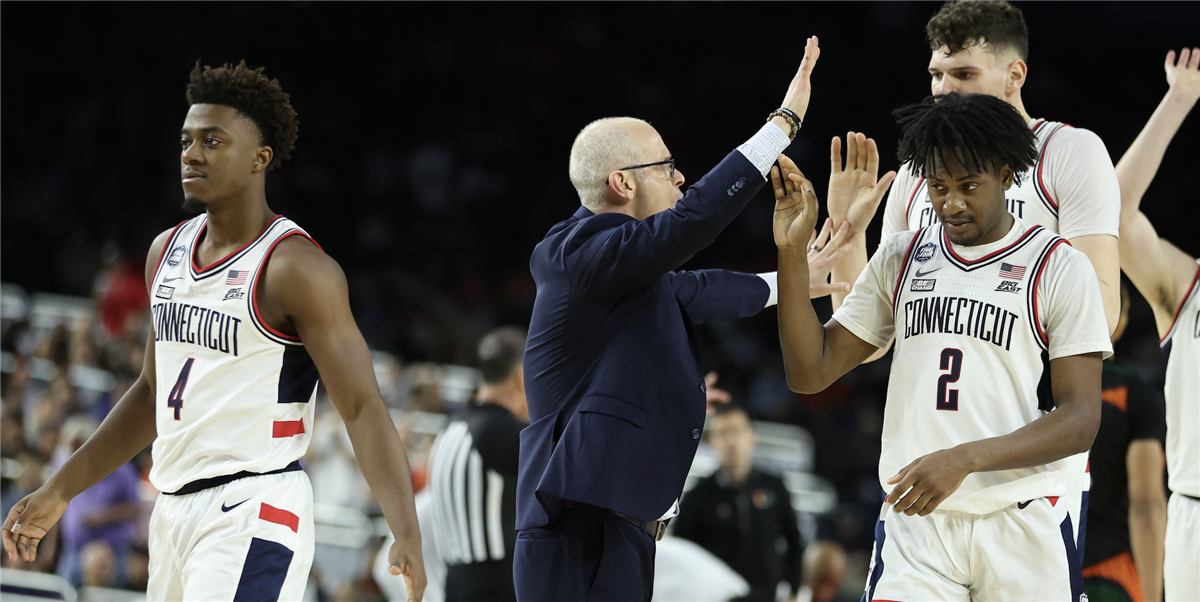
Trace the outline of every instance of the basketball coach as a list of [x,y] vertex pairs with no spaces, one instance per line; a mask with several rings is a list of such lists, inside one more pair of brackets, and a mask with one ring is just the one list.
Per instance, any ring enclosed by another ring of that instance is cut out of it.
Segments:
[[570,218],[554,226],[534,250],[530,268],[538,288],[523,361],[531,424],[520,435],[514,580],[519,602],[626,601],[651,600],[655,545],[673,515],[700,438],[707,404],[695,326],[706,321],[751,316],[774,301],[774,274],[760,275],[714,270],[673,272],[712,242],[763,185],[773,163],[795,135],[809,103],[811,72],[819,54],[816,37],[808,40],[803,59],[782,103],[761,130],[683,193],[684,178],[658,133],[644,121],[628,118],[600,119],[581,130],[570,151],[570,177],[583,206]]

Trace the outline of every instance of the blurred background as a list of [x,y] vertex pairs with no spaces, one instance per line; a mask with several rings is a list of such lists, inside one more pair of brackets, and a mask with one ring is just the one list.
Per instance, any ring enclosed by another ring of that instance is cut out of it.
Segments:
[[[181,208],[177,133],[187,109],[184,90],[192,65],[245,61],[279,79],[299,114],[300,136],[292,158],[266,179],[270,207],[298,222],[340,263],[349,278],[353,311],[375,355],[381,388],[410,447],[416,485],[423,484],[424,455],[445,411],[469,399],[476,384],[474,348],[480,336],[499,325],[527,326],[536,289],[527,269],[530,252],[548,228],[579,206],[567,176],[567,154],[576,131],[596,117],[639,116],[656,126],[690,183],[756,131],[780,100],[798,64],[806,35],[820,35],[822,52],[806,123],[788,153],[823,192],[831,137],[860,130],[879,141],[884,170],[896,168],[893,108],[929,94],[924,24],[940,3],[468,3],[436,4],[266,3],[56,4],[0,2],[0,273],[2,302],[3,511],[37,486],[92,430],[140,371],[147,327],[143,264],[153,236],[191,216]],[[805,540],[834,539],[850,556],[847,592],[861,590],[879,506],[876,473],[888,359],[859,368],[820,395],[790,394],[783,379],[775,311],[757,317],[702,327],[705,369],[719,373],[719,385],[790,452],[778,468],[790,473]],[[1168,49],[1197,44],[1200,3],[1019,3],[1030,29],[1029,77],[1022,96],[1030,114],[1094,130],[1118,160],[1167,90],[1161,64]],[[322,599],[379,599],[386,595],[369,576],[378,510],[361,479],[338,416],[323,399],[307,469],[329,514],[314,570],[313,595]],[[70,574],[78,587],[93,567],[93,585],[144,589],[145,519],[155,493],[146,480],[148,452],[96,504],[107,512],[61,525],[62,537],[36,569]],[[1182,128],[1142,206],[1162,235],[1197,256],[1194,168],[1200,124],[1194,117]],[[776,264],[766,189],[720,237],[686,266],[771,272]],[[1149,309],[1139,298],[1117,356],[1160,385],[1163,367]],[[869,233],[869,251],[878,243],[878,222]]]

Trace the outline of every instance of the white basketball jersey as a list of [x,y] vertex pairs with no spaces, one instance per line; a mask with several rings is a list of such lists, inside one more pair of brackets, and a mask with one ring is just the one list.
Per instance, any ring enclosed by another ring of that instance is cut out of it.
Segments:
[[173,492],[193,481],[243,472],[261,473],[284,468],[306,454],[313,422],[317,369],[299,339],[274,330],[258,316],[255,294],[265,260],[280,241],[295,234],[312,239],[293,222],[279,215],[252,242],[206,268],[198,266],[195,251],[206,229],[206,214],[177,225],[164,248],[152,277],[151,304],[155,341],[157,438],[154,443],[151,482],[160,491]]
[[[1072,127],[1059,122],[1037,119],[1028,124],[1035,134],[1038,159],[1031,168],[1021,174],[1020,184],[1015,183],[1005,194],[1008,211],[1028,223],[1044,226],[1054,233],[1059,232],[1058,203],[1052,196],[1045,177],[1043,161],[1048,143],[1060,129]],[[907,229],[916,230],[938,222],[929,194],[926,180],[922,177],[917,179],[907,194],[905,210]]]
[[[1001,240],[978,247],[953,247],[940,224],[894,235],[880,246],[833,319],[864,341],[883,348],[894,334],[895,342],[886,402],[879,473],[881,485],[891,491],[886,481],[918,457],[969,442],[1010,434],[1046,414],[1051,409],[1040,404],[1036,390],[1043,371],[1042,354],[1048,351],[1051,360],[1065,356],[1111,351],[1096,274],[1085,256],[1045,228],[1017,221]],[[971,474],[938,508],[983,515],[1029,499],[1065,495],[1064,459],[1047,465]]]
[[1167,358],[1165,389],[1167,432],[1167,449],[1169,488],[1174,492],[1200,498],[1200,270],[1198,270],[1184,299],[1177,311],[1172,326],[1160,343]]

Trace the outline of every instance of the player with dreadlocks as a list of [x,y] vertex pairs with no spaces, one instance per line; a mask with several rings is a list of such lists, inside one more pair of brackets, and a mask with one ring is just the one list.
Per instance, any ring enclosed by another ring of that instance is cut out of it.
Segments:
[[421,599],[426,581],[405,449],[379,394],[367,346],[350,312],[346,279],[339,266],[299,226],[269,209],[265,193],[265,175],[288,158],[298,135],[296,114],[278,82],[243,63],[216,68],[195,66],[187,89],[188,111],[180,132],[182,185],[185,207],[203,213],[157,236],[147,257],[146,278],[152,297],[152,325],[141,375],[93,435],[44,486],[14,506],[3,526],[3,542],[11,558],[34,559],[39,542],[62,515],[71,499],[127,462],[153,441],[151,481],[160,492],[151,522],[149,599],[160,600],[300,600],[303,596],[314,554],[313,493],[299,462],[312,436],[316,383],[320,377],[345,423],[359,463],[397,539],[389,554],[393,575],[406,575],[410,601]]
[[[897,233],[882,243],[831,320],[822,326],[808,298],[807,243],[818,212],[811,183],[787,160],[781,159],[784,174],[773,173],[777,201],[773,232],[779,251],[779,311],[780,335],[789,387],[806,394],[821,391],[895,337],[878,474],[885,493],[865,600],[1079,600],[1073,592],[1082,583],[1065,506],[1057,500],[1065,493],[1063,458],[1089,449],[1100,422],[1101,360],[1112,353],[1100,290],[1089,258],[1043,227],[1031,225],[1006,211],[1005,193],[1036,158],[1033,135],[1012,105],[991,96],[950,94],[896,111],[903,133],[898,157],[927,182],[938,221],[918,230]],[[1043,351],[1049,353],[1055,412],[1040,406],[1037,393]]]

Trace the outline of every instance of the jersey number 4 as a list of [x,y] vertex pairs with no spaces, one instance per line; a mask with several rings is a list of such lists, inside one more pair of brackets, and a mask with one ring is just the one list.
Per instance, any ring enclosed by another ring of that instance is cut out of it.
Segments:
[[949,372],[940,376],[938,381],[936,409],[940,410],[957,411],[959,394],[959,390],[949,388],[950,384],[957,382],[960,377],[963,355],[961,350],[952,348],[944,348],[941,354],[939,368],[943,370],[949,370]]
[[167,406],[174,409],[174,420],[181,420],[181,410],[183,406],[183,393],[188,381],[189,375],[194,363],[194,358],[188,358],[183,366],[176,382],[169,395]]

